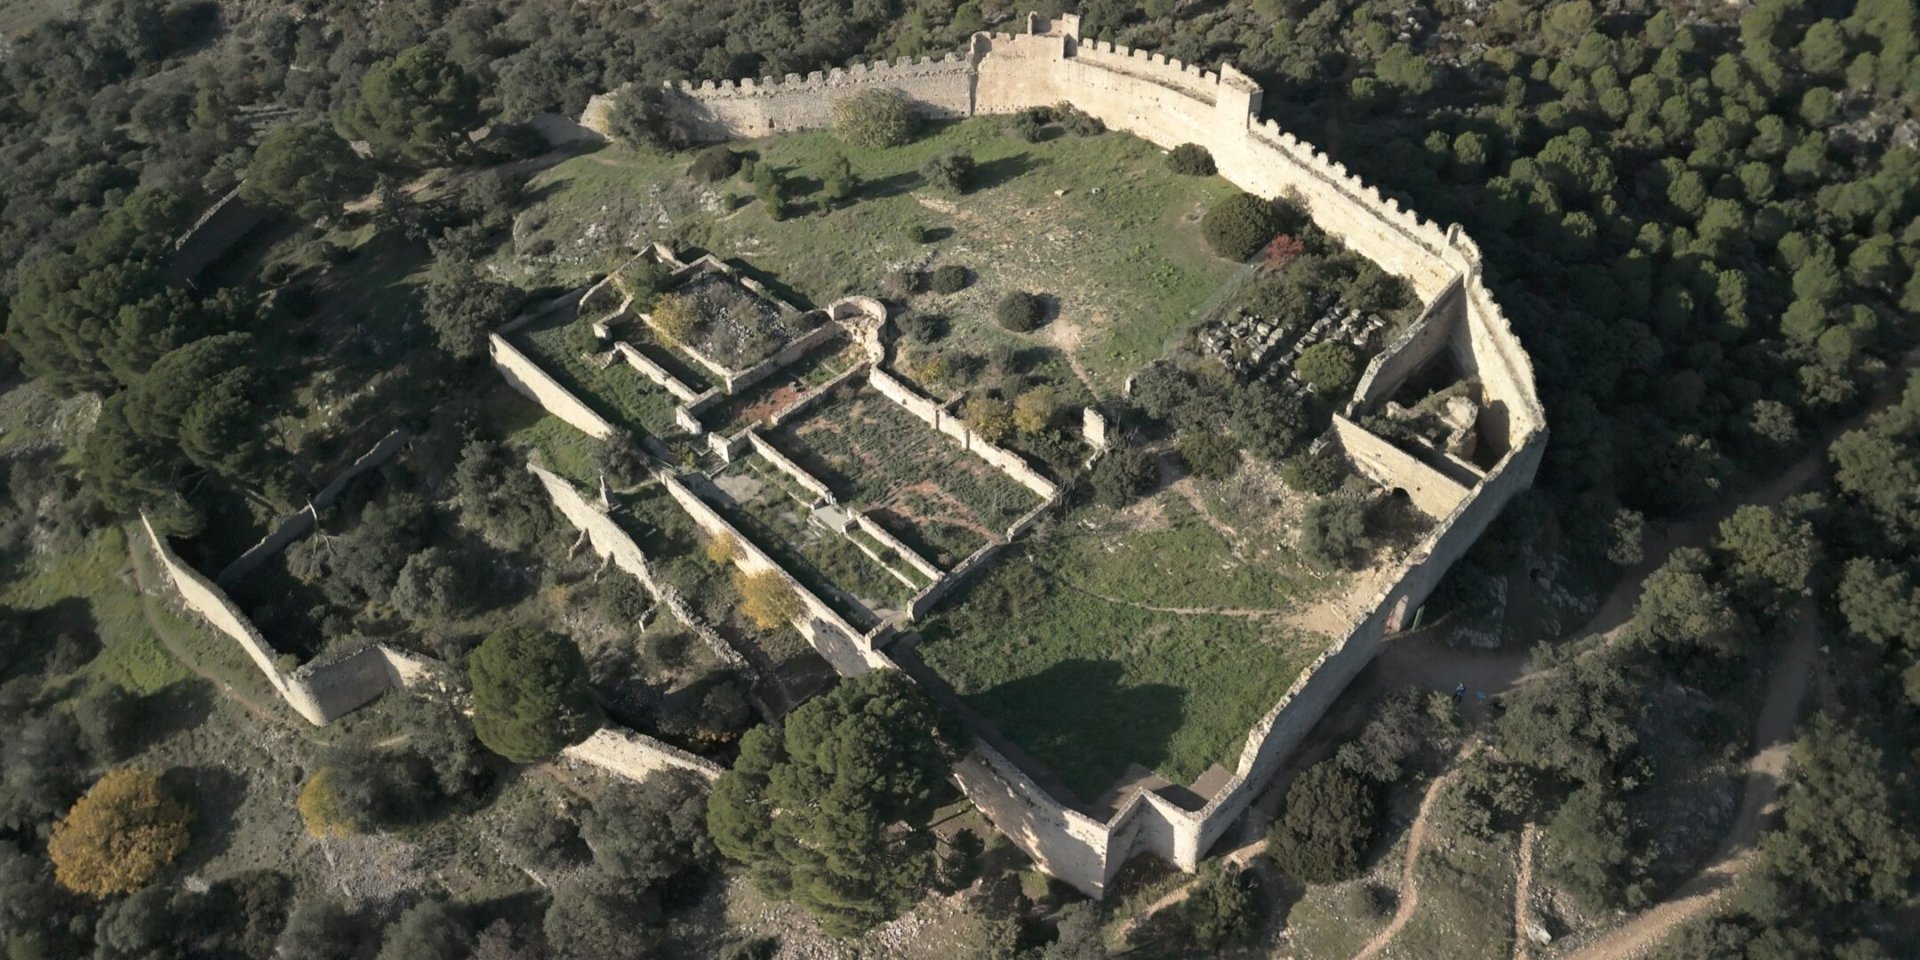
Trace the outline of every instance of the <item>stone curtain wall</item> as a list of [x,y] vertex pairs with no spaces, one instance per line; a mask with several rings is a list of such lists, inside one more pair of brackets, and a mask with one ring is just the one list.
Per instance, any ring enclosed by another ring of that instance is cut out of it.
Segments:
[[499,334],[489,334],[489,349],[495,365],[515,389],[532,399],[549,413],[594,438],[604,440],[616,435],[618,431],[613,425],[594,411]]
[[[972,64],[955,54],[939,59],[900,60],[801,75],[789,73],[784,79],[766,78],[678,85],[667,89],[667,102],[680,133],[691,141],[723,140],[738,136],[753,137],[830,125],[833,102],[865,89],[890,88],[904,92],[924,116],[951,119],[971,115]],[[597,106],[590,103],[581,123],[603,129],[610,102]]]

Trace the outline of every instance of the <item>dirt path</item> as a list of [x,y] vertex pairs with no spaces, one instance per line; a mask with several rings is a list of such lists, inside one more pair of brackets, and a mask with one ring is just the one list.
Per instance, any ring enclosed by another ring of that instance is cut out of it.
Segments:
[[1535,850],[1538,834],[1537,826],[1529,821],[1523,828],[1520,841],[1514,903],[1514,960],[1531,960],[1531,941],[1527,932],[1530,925],[1529,903],[1531,894],[1535,861]]
[[[1139,926],[1161,911],[1184,902],[1189,898],[1193,884],[1198,877],[1190,874],[1180,885],[1134,913],[1121,928],[1122,942]],[[1243,868],[1265,849],[1266,843],[1263,837],[1221,856],[1220,861],[1224,868]]]
[[1420,900],[1416,874],[1419,858],[1425,845],[1431,812],[1438,798],[1459,770],[1461,763],[1479,749],[1476,743],[1462,751],[1451,768],[1432,782],[1422,800],[1408,837],[1408,845],[1403,866],[1397,909],[1389,924],[1372,938],[1356,956],[1354,960],[1374,960],[1417,912]]
[[1062,579],[1057,582],[1085,595],[1113,604],[1147,611],[1185,616],[1215,615],[1247,619],[1271,620],[1287,616],[1291,611],[1287,609],[1206,607],[1173,607],[1152,605],[1106,595]]
[[1752,862],[1756,841],[1781,788],[1790,755],[1792,736],[1818,643],[1818,631],[1811,599],[1797,606],[1795,631],[1771,672],[1768,691],[1755,727],[1756,752],[1748,762],[1741,803],[1724,839],[1707,867],[1683,884],[1664,901],[1597,940],[1565,956],[1565,960],[1627,960],[1644,955],[1678,925],[1709,913],[1727,896],[1739,874]]

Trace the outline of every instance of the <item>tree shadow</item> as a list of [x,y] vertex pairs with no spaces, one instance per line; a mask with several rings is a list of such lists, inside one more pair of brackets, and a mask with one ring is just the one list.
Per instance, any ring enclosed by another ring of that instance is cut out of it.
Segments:
[[976,167],[972,187],[974,191],[992,189],[1002,185],[1038,166],[1038,162],[1029,155],[1021,153],[981,163]]
[[162,774],[162,785],[189,806],[193,814],[189,846],[175,866],[183,876],[203,873],[210,864],[228,851],[235,835],[237,815],[244,803],[249,787],[248,779],[232,771],[217,766],[172,767]]
[[1115,661],[1074,658],[1061,661],[1033,675],[1002,683],[970,698],[1000,719],[1000,732],[1052,769],[1062,783],[1084,802],[1102,795],[1133,764],[1154,768],[1169,759],[1173,739],[1185,719],[1184,690],[1167,684],[1128,684],[1124,679],[1124,667]]
[[[856,198],[861,200],[882,199],[907,194],[924,182],[917,172],[908,171],[863,181],[856,193]],[[945,231],[945,235],[950,235],[952,230],[944,228],[934,228]],[[929,230],[929,242],[931,242],[934,230]]]

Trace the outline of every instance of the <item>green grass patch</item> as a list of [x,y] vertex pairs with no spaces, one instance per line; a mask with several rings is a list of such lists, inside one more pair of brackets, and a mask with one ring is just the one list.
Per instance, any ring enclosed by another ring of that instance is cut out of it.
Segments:
[[[1160,529],[1133,532],[1105,529],[1088,510],[1010,550],[950,608],[928,623],[920,652],[925,661],[1010,739],[1045,763],[1082,799],[1095,799],[1135,762],[1179,783],[1190,783],[1215,762],[1231,768],[1250,726],[1266,713],[1324,646],[1324,638],[1297,636],[1271,619],[1148,609],[1224,606],[1264,609],[1285,607],[1305,591],[1277,572],[1235,568],[1225,542],[1196,519]],[[1095,519],[1092,532],[1076,521]]]
[[[0,596],[0,605],[37,613],[36,629],[51,637],[68,632],[96,637],[101,647],[84,671],[95,680],[114,683],[134,693],[147,694],[193,678],[193,672],[170,652],[157,631],[161,631],[201,670],[223,682],[237,687],[258,703],[272,703],[272,693],[251,663],[233,642],[179,612],[161,598],[142,596],[134,582],[127,531],[112,526],[96,534],[75,549],[61,552],[32,565],[29,574],[8,584]],[[164,575],[157,563],[142,557],[144,576],[157,588]]]
[[[1215,287],[1238,266],[1210,254],[1198,230],[1199,216],[1213,201],[1235,190],[1224,178],[1174,176],[1159,149],[1131,135],[1063,136],[1032,144],[1007,135],[1003,118],[983,117],[940,125],[912,144],[896,148],[850,150],[826,131],[803,132],[736,145],[786,173],[795,190],[789,218],[775,222],[757,200],[729,210],[716,194],[751,195],[748,184],[697,185],[684,177],[685,158],[613,147],[566,162],[534,180],[536,234],[561,249],[578,244],[585,226],[662,220],[672,224],[659,239],[744,259],[753,272],[817,305],[848,294],[875,294],[889,271],[913,261],[954,262],[976,271],[978,281],[957,295],[923,298],[955,318],[955,328],[990,326],[993,303],[1007,290],[1026,290],[1057,298],[1060,318],[1076,330],[1076,354],[1102,393],[1116,394],[1127,373],[1160,354],[1170,339],[1193,323]],[[928,158],[964,149],[980,164],[979,186],[955,197],[930,189],[917,172]],[[854,199],[831,208],[817,193],[827,164],[843,155],[863,182]],[[913,243],[907,233],[915,224],[944,232],[932,245]],[[603,268],[608,254],[574,254],[584,272]]]
[[594,466],[594,449],[597,442],[566,423],[547,413],[535,403],[504,384],[488,392],[483,401],[487,422],[509,446],[538,452],[543,466],[580,486],[596,485],[598,474]]
[[138,590],[121,576],[130,567],[126,536],[119,528],[107,528],[76,549],[45,557],[30,566],[29,575],[8,585],[0,602],[22,611],[47,611],[49,618],[41,628],[56,633],[71,632],[96,636],[101,650],[88,669],[97,678],[109,680],[135,693],[150,693],[187,678],[191,673],[169,654],[146,622]]

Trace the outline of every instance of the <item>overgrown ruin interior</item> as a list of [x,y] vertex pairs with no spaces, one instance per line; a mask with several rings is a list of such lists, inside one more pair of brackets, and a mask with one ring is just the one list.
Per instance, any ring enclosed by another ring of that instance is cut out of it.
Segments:
[[[1020,453],[982,438],[957,412],[958,399],[933,396],[897,367],[899,334],[884,302],[860,295],[803,310],[727,261],[652,245],[593,285],[531,312],[489,337],[492,360],[508,382],[562,422],[595,439],[629,441],[653,454],[654,483],[745,575],[775,577],[800,603],[792,624],[839,674],[902,668],[974,721],[980,740],[954,773],[972,802],[1046,871],[1096,897],[1128,858],[1147,852],[1190,870],[1245,809],[1341,691],[1415,611],[1507,502],[1531,484],[1547,435],[1528,360],[1481,281],[1478,248],[1459,230],[1424,222],[1260,115],[1261,90],[1229,66],[1215,73],[1078,37],[1075,16],[1049,22],[1030,16],[1027,34],[976,34],[965,56],[755,82],[679,85],[666,98],[678,129],[697,141],[755,138],[828,125],[834,100],[876,86],[903,90],[929,118],[956,118],[1065,103],[1163,149],[1194,142],[1209,149],[1223,178],[1254,195],[1295,197],[1321,229],[1411,285],[1422,307],[1372,359],[1320,443],[1337,446],[1384,498],[1402,494],[1425,519],[1416,538],[1328,593],[1299,603],[1292,660],[1274,661],[1286,681],[1263,693],[1264,714],[1230,734],[1238,745],[1177,781],[1147,771],[1096,791],[1070,789],[1003,724],[1011,718],[940,670],[939,642],[923,647],[919,628],[949,609],[955,590],[983,580],[1066,503],[1070,489]],[[378,644],[292,670],[226,594],[255,564],[313,529],[311,507],[212,580],[179,562],[161,536],[151,536],[183,601],[245,647],[291,707],[323,724],[398,686],[430,681],[435,665]],[[529,465],[550,498],[598,554],[637,579],[698,634],[704,625],[657,580],[643,540],[613,517],[607,490],[582,490],[547,467]],[[608,729],[571,752],[632,776],[667,764],[716,775],[713,765],[648,736]],[[612,422],[576,375],[557,369],[554,356],[635,378],[637,428]],[[678,329],[638,306],[623,277],[640,268],[662,272],[661,290],[693,301],[698,314]],[[1310,335],[1359,342],[1385,332],[1379,318],[1329,313]],[[540,338],[553,311],[572,311],[593,326],[593,344]],[[1109,446],[1109,422],[1089,403],[1080,435],[1091,459]],[[581,123],[605,131],[609,99],[596,98]],[[709,630],[700,635],[725,656],[745,659]],[[399,439],[367,455],[392,456]],[[1229,650],[1222,669],[1242,666]]]

